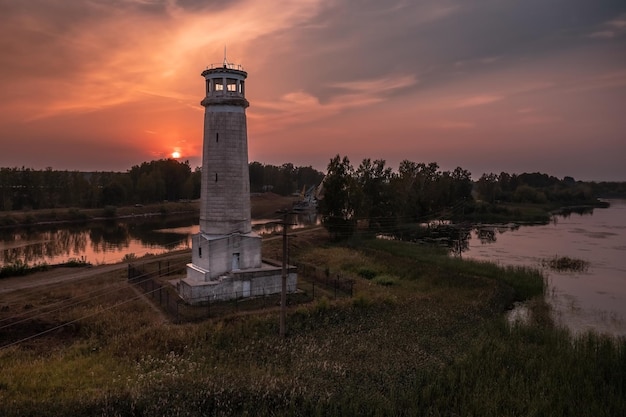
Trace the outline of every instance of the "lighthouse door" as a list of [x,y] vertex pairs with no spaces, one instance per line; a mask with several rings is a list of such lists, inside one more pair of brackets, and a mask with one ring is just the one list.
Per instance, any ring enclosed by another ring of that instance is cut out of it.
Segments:
[[232,270],[239,270],[240,268],[240,255],[239,253],[235,253],[233,254],[232,263]]

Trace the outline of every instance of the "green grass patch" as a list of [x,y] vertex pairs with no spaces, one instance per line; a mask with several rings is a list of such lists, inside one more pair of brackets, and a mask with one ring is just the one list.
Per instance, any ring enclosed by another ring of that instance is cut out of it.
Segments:
[[434,246],[419,245],[396,241],[374,239],[363,242],[363,249],[371,256],[375,256],[386,270],[406,279],[423,281],[430,286],[470,286],[479,282],[475,277],[485,278],[501,282],[511,287],[514,291],[514,301],[522,301],[543,294],[547,281],[539,269],[527,267],[504,267],[488,262],[465,260],[449,257],[446,249]]

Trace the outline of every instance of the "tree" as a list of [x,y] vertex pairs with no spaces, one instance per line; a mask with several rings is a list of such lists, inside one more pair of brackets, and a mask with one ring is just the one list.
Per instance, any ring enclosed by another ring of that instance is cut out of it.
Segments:
[[113,181],[103,187],[102,192],[102,205],[106,206],[109,205],[115,206],[124,202],[126,198],[126,194],[124,188],[120,182],[116,181]]
[[452,174],[453,185],[454,190],[452,196],[452,201],[465,200],[472,200],[472,195],[473,183],[471,177],[471,173],[468,171],[460,167],[456,167]]
[[477,191],[483,200],[493,204],[496,200],[496,196],[499,191],[498,176],[495,174],[492,173],[488,174],[483,174],[477,183]]
[[380,229],[385,226],[389,226],[395,223],[395,202],[391,190],[391,182],[392,172],[391,168],[385,167],[385,160],[379,160],[371,161],[369,158],[363,160],[356,172],[356,182],[360,191],[357,195],[357,211],[358,217],[369,219],[369,225],[370,229]]
[[320,203],[320,211],[322,215],[322,222],[331,235],[336,240],[352,236],[356,229],[356,207],[355,196],[357,192],[356,183],[354,176],[354,170],[348,158],[337,155],[330,162],[327,169],[327,173],[323,182],[323,194]]
[[249,164],[250,191],[254,192],[259,192],[263,191],[263,187],[265,184],[264,168],[263,164],[257,162],[253,162]]

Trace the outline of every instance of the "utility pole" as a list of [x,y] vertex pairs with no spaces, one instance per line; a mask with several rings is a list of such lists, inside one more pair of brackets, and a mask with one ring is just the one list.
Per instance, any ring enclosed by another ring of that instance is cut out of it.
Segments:
[[281,285],[281,300],[279,334],[281,338],[284,338],[286,333],[286,306],[287,284],[288,240],[287,227],[294,224],[287,222],[287,216],[292,213],[285,213],[282,222],[275,222],[275,224],[282,225],[283,229],[282,238],[283,236],[282,251],[282,262]]
[[285,337],[286,327],[286,303],[287,281],[287,227],[288,225],[285,218],[282,223],[283,229],[283,236],[282,259],[282,264],[281,287],[281,298],[280,321],[280,337],[283,338]]

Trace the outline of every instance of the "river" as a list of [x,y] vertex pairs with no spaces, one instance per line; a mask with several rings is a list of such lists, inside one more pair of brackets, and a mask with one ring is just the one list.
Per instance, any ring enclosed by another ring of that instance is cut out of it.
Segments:
[[[615,335],[626,336],[626,200],[610,200],[610,207],[583,214],[571,214],[567,216],[555,216],[551,224],[526,226],[487,226],[473,229],[466,249],[462,254],[463,258],[492,261],[504,265],[523,265],[541,268],[547,276],[549,285],[546,297],[552,307],[554,320],[576,333],[592,330]],[[583,271],[558,272],[543,266],[543,261],[556,256],[580,259],[588,262],[588,268]]]

